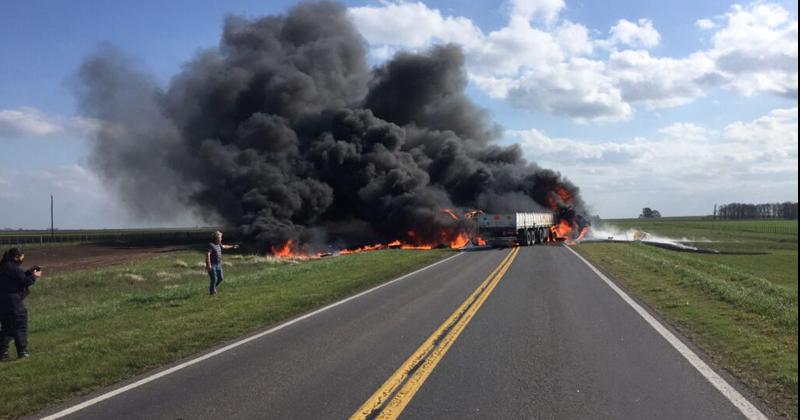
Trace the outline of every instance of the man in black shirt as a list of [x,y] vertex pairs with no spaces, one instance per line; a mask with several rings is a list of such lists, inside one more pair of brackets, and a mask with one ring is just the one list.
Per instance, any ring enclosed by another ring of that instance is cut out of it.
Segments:
[[29,356],[27,349],[27,310],[23,301],[29,292],[29,287],[35,283],[37,279],[41,277],[43,271],[38,267],[34,267],[27,271],[22,270],[21,265],[24,260],[24,254],[17,248],[12,248],[5,252],[0,263],[0,360],[6,361],[10,359],[8,350],[11,340],[15,342],[18,358],[24,358]]
[[205,262],[206,268],[210,278],[209,293],[216,296],[219,285],[223,282],[222,257],[222,249],[234,249],[238,248],[238,245],[226,245],[222,244],[222,232],[217,231],[212,234],[212,241],[208,245]]

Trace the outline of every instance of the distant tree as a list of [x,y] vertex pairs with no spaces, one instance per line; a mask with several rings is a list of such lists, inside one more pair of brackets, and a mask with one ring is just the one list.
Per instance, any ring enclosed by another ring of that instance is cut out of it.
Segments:
[[725,220],[758,219],[781,219],[794,220],[798,218],[798,202],[785,202],[783,203],[764,203],[760,204],[732,203],[721,205],[716,210],[717,218]]
[[646,207],[642,209],[642,212],[639,216],[639,218],[660,218],[661,216],[660,212],[656,210]]

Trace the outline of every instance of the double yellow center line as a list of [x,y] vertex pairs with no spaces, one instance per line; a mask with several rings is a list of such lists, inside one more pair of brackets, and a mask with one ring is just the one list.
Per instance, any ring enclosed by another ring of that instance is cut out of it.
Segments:
[[350,418],[351,420],[372,419],[396,419],[408,404],[419,389],[497,285],[519,252],[519,248],[515,247],[492,272],[484,281],[447,319],[385,382]]

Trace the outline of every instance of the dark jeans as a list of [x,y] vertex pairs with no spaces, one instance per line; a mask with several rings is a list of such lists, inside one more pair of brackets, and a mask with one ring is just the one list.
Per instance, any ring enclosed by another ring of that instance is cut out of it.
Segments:
[[0,294],[0,353],[4,353],[8,351],[9,343],[14,340],[18,355],[27,351],[27,334],[28,314],[21,295],[16,293]]
[[214,264],[208,272],[210,279],[209,292],[214,293],[218,287],[223,281],[223,272],[221,264]]

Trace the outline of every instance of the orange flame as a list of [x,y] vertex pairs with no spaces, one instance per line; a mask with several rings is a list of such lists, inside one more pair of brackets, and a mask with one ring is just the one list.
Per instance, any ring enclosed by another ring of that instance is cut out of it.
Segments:
[[433,245],[420,245],[403,244],[400,248],[404,250],[428,250],[433,249]]
[[558,242],[559,241],[563,241],[568,240],[570,235],[572,231],[572,227],[570,223],[565,220],[561,220],[558,225],[554,225],[550,227],[551,231]]
[[288,240],[281,248],[272,247],[271,251],[274,256],[280,258],[290,258],[293,254],[292,248],[293,248],[293,240]]
[[560,185],[556,185],[551,193],[546,196],[548,206],[551,210],[555,210],[564,204],[568,205],[572,204],[573,200],[573,196],[567,189]]
[[585,226],[581,231],[579,235],[575,240],[575,242],[579,242],[583,240],[584,238],[588,233],[590,229],[590,227],[589,226]]
[[[447,244],[453,249],[460,249],[472,242],[478,245],[485,245],[486,243],[481,237],[471,238],[470,234],[462,231],[454,232],[443,229],[439,234],[439,239],[432,242],[424,241],[413,231],[407,231],[408,241],[395,240],[385,244],[378,243],[351,249],[344,249],[331,253],[311,253],[304,250],[291,240],[279,247],[272,247],[271,252],[276,258],[300,260],[316,259],[335,254],[342,255],[347,255],[392,248],[398,248],[406,250],[429,250]],[[468,219],[484,212],[480,210],[469,210],[463,216]],[[455,220],[461,219],[453,210],[446,208],[441,210]]]
[[312,253],[306,252],[298,248],[298,246],[292,240],[288,240],[285,244],[280,247],[272,247],[271,251],[274,256],[281,259],[305,260],[312,259],[319,259],[326,255],[321,253]]
[[337,254],[344,255],[355,254],[363,252],[374,251],[384,249],[389,247],[391,245],[376,244],[372,245],[367,245],[359,248],[353,249],[347,249],[339,250]]
[[550,226],[556,241],[564,241],[568,245],[574,245],[584,239],[584,238],[588,233],[591,227],[585,226],[576,237],[574,234],[572,224],[566,220],[561,220],[558,225]]
[[469,236],[465,233],[462,232],[457,235],[457,237],[450,242],[450,248],[454,249],[458,249],[462,248],[467,245],[470,241],[470,240]]
[[429,250],[434,248],[436,244],[431,244],[421,243],[416,239],[418,235],[414,231],[410,230],[406,233],[411,240],[411,243],[401,243],[400,248],[406,250]]

